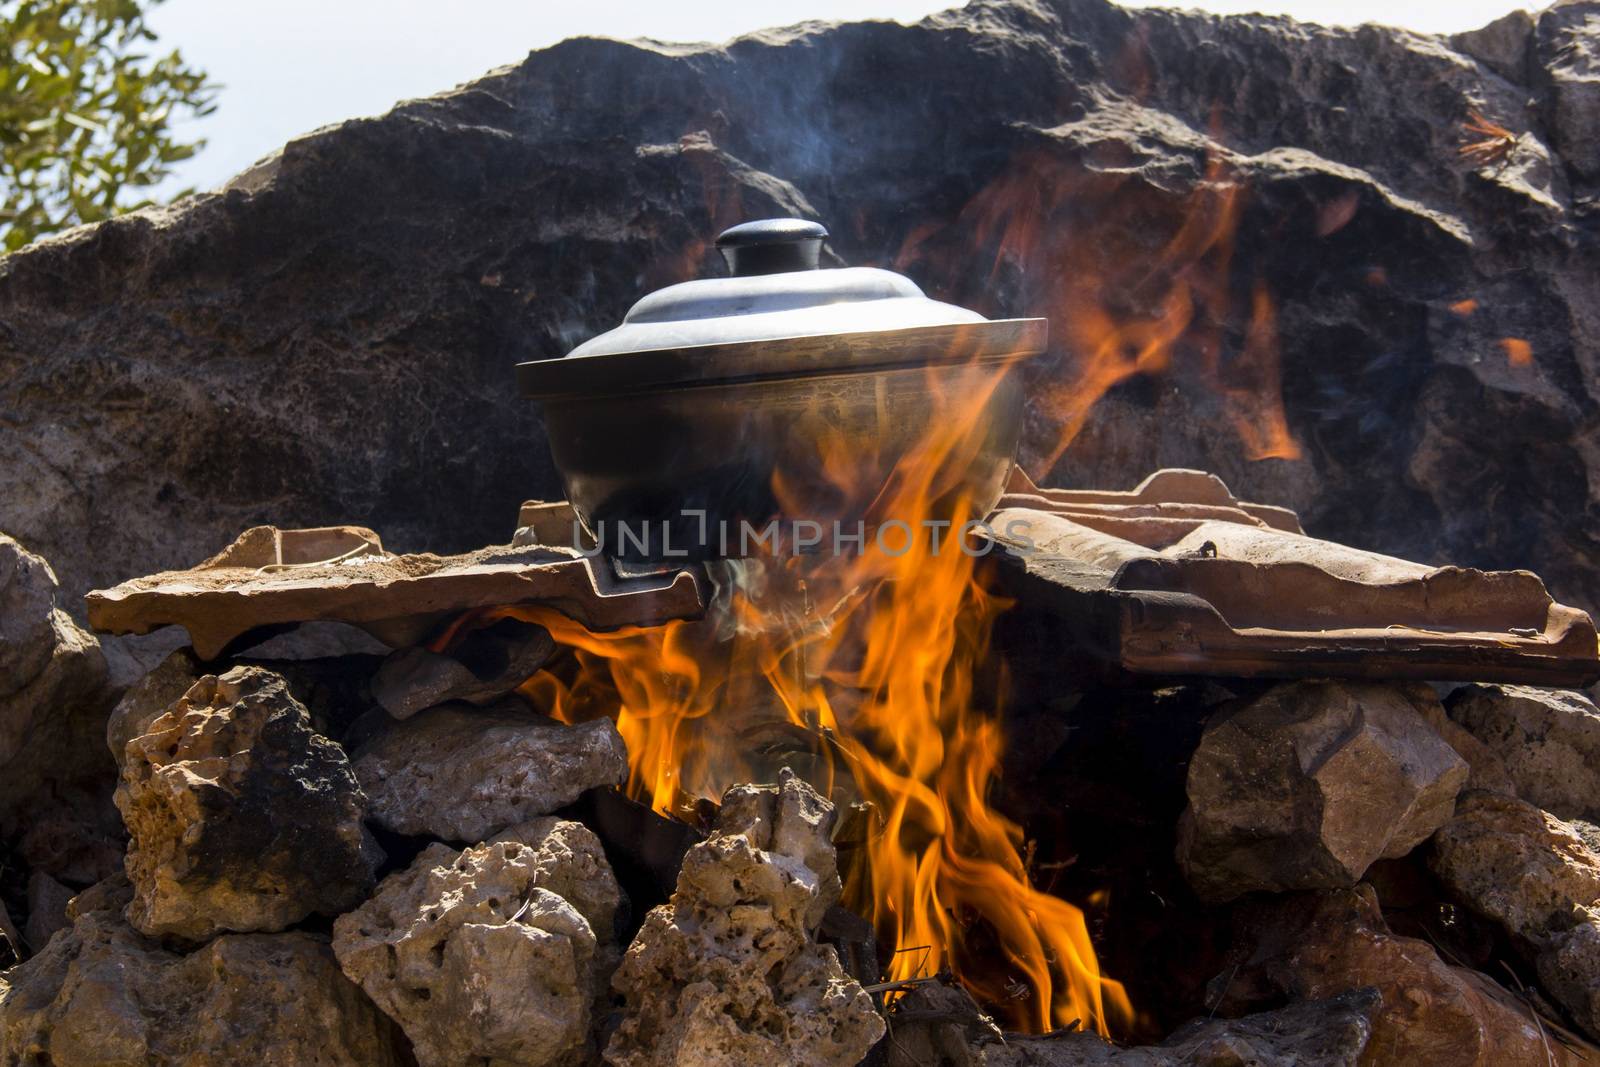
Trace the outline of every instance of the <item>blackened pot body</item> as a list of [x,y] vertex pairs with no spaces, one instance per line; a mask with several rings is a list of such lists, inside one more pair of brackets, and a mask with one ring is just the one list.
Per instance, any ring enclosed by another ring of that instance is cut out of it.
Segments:
[[1015,363],[913,367],[790,380],[738,382],[615,394],[553,398],[544,402],[546,431],[570,501],[587,530],[607,554],[629,560],[688,560],[749,555],[775,549],[767,526],[778,518],[783,539],[820,537],[811,551],[836,550],[835,523],[849,551],[851,535],[897,519],[913,526],[929,518],[981,519],[999,498],[1011,468],[1021,429],[1023,388]]

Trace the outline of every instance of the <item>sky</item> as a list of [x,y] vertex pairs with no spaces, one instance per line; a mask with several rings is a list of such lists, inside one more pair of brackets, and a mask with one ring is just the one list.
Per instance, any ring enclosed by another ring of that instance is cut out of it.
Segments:
[[[684,0],[277,0],[265,5],[249,0],[168,0],[151,10],[150,22],[166,46],[180,48],[188,62],[205,70],[223,86],[215,114],[180,127],[184,138],[205,137],[208,145],[154,192],[162,200],[185,188],[210,190],[299,134],[348,118],[382,113],[398,100],[429,95],[472,79],[494,67],[520,61],[528,52],[573,36],[646,37],[675,41],[720,41],[761,28],[815,19],[893,19],[909,22],[960,3],[940,0],[745,0],[712,3]],[[1330,26],[1380,22],[1426,32],[1454,32],[1479,27],[1520,5],[1510,0],[1461,0],[1396,3],[1391,0],[1206,0],[1202,7],[1212,12],[1285,14]],[[1124,6],[1197,6],[1137,1]]]

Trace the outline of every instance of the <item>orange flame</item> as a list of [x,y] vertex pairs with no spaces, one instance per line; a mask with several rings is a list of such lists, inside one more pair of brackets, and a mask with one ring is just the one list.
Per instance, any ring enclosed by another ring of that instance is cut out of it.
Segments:
[[1499,340],[1498,344],[1506,355],[1508,364],[1513,367],[1524,367],[1531,366],[1533,362],[1533,350],[1531,344],[1524,339],[1512,337],[1506,337]]
[[[1245,204],[1243,187],[1217,157],[1209,160],[1205,177],[1177,210],[1175,221],[1164,193],[1155,206],[1120,174],[1078,169],[1040,152],[1020,159],[969,203],[951,226],[915,229],[895,260],[901,268],[920,266],[956,278],[975,247],[995,252],[990,289],[1000,289],[1002,269],[1012,266],[1040,289],[1026,299],[1031,313],[1049,315],[1066,351],[1061,374],[1034,387],[1029,404],[1057,423],[1056,439],[1040,449],[1031,473],[1044,478],[1082,430],[1095,403],[1115,386],[1134,376],[1166,373],[1180,353],[1191,357],[1204,385],[1220,400],[1250,459],[1298,459],[1303,452],[1290,430],[1284,409],[1273,303],[1263,283],[1255,282],[1242,346],[1228,339],[1242,317],[1233,305],[1232,249]],[[1331,232],[1351,221],[1359,202],[1349,197],[1325,213],[1318,226]],[[964,236],[948,245],[949,262],[941,261],[940,229]],[[1148,237],[1167,233],[1152,245]]]
[[[863,513],[907,520],[909,544],[868,538],[857,554],[761,559],[713,565],[724,590],[705,620],[599,634],[539,605],[501,608],[460,620],[457,630],[510,616],[542,624],[573,654],[530,679],[521,690],[533,705],[566,722],[611,716],[630,749],[629,796],[691,822],[733,782],[768,779],[783,765],[792,766],[839,803],[846,903],[871,919],[890,954],[886,977],[896,982],[948,969],[1012,1027],[1038,1032],[1079,1023],[1106,1034],[1133,1021],[1123,986],[1101,975],[1082,910],[1032,885],[1022,829],[989,803],[1004,754],[998,670],[988,652],[992,624],[1007,605],[983,586],[976,558],[960,550],[955,534],[983,503],[963,496],[960,477],[982,448],[984,404],[998,381],[992,369],[970,367],[928,384],[936,409],[921,441],[899,460],[885,485],[861,484],[880,442],[830,435],[817,442],[822,488],[779,476],[773,483],[782,514],[822,518]],[[1121,195],[1126,178],[1110,173],[1076,173],[1040,154],[1022,159],[967,206],[953,226],[921,226],[903,244],[898,262],[936,263],[943,253],[969,270],[973,247],[995,250],[994,288],[1013,264],[1038,291],[1027,302],[1050,315],[1066,358],[1060,375],[1035,386],[1030,402],[1060,427],[1042,453],[1047,471],[1081,431],[1095,402],[1118,383],[1186,359],[1222,406],[1250,457],[1296,459],[1301,453],[1284,414],[1274,302],[1257,279],[1246,308],[1234,306],[1233,243],[1244,205],[1242,189],[1215,160],[1174,223],[1151,213],[1149,196]],[[1323,209],[1316,227],[1331,234],[1352,221],[1360,200],[1349,197]]]
[[1485,165],[1505,161],[1517,146],[1519,139],[1511,130],[1489,119],[1477,110],[1471,110],[1468,118],[1462,125],[1462,142],[1458,149],[1459,156],[1473,165]]
[[[576,653],[572,661],[536,674],[521,690],[534,705],[565,721],[612,715],[630,750],[629,794],[664,813],[688,819],[736,781],[766,780],[786,763],[833,796],[844,814],[841,850],[847,904],[873,920],[883,943],[894,947],[886,975],[893,982],[950,970],[1012,1026],[1038,1032],[1079,1023],[1104,1033],[1132,1018],[1122,986],[1100,975],[1082,911],[1034,887],[1025,866],[1023,831],[988,803],[1003,753],[998,680],[986,679],[990,628],[1007,603],[983,589],[976,556],[961,550],[960,527],[976,516],[959,480],[982,448],[984,403],[998,379],[993,369],[973,367],[937,381],[931,429],[882,486],[858,485],[866,442],[835,438],[818,442],[824,479],[855,515],[869,499],[871,515],[902,519],[909,529],[866,539],[859,552],[751,560],[716,566],[733,580],[729,598],[704,620],[599,634],[545,607],[499,608],[471,618],[471,627],[509,616],[541,624]],[[802,487],[774,482],[785,515],[805,514]]]

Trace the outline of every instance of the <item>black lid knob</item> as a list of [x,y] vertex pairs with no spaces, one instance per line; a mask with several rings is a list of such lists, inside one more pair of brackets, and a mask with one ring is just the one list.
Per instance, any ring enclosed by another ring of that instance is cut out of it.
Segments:
[[817,269],[823,241],[829,232],[816,222],[791,217],[747,222],[727,229],[718,236],[716,243],[734,276],[748,276]]

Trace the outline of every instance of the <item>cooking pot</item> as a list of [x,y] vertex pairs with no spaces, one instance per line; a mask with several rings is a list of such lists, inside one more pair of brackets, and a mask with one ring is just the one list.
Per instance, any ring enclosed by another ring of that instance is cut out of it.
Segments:
[[[975,444],[965,449],[929,504],[963,497],[979,519],[997,502],[1012,465],[1021,426],[1023,391],[1016,365],[1046,347],[1045,319],[988,320],[975,312],[929,299],[909,278],[871,267],[818,269],[826,229],[812,221],[772,218],[731,227],[716,239],[732,276],[683,282],[647,295],[634,304],[621,325],[556,358],[518,364],[518,383],[524,394],[541,402],[552,454],[578,518],[607,554],[626,560],[700,558],[747,554],[773,518],[843,525],[922,521],[923,515],[882,515],[883,487],[898,465],[963,403],[977,404]],[[741,524],[757,532],[754,539],[741,535]]]

